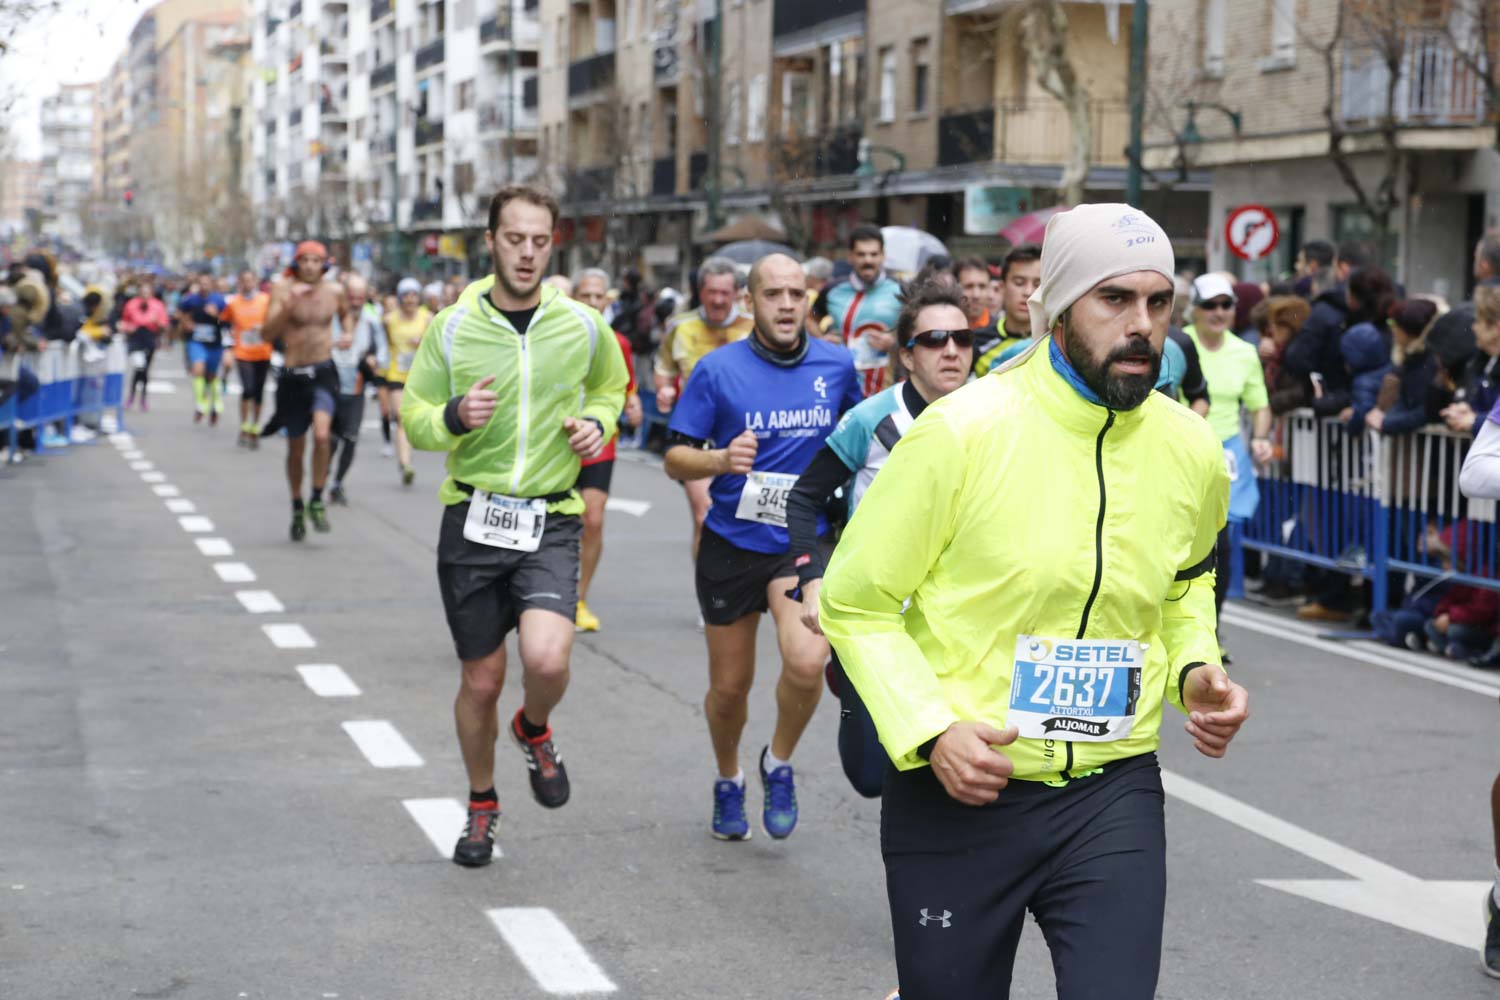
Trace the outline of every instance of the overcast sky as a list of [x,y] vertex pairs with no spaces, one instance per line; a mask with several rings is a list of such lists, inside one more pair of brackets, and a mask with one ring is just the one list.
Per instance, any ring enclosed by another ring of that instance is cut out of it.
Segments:
[[0,93],[17,98],[7,116],[21,156],[32,159],[40,155],[39,105],[42,98],[56,92],[62,83],[92,82],[101,79],[125,46],[130,32],[143,12],[154,6],[154,0],[62,0],[60,12],[24,24],[10,40],[9,52],[0,59]]

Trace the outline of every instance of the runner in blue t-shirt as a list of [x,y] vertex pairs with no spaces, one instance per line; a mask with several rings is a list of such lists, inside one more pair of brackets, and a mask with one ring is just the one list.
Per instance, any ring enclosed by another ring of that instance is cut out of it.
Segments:
[[[977,340],[964,307],[964,292],[950,283],[932,280],[908,291],[894,327],[900,363],[910,379],[886,389],[850,410],[799,478],[786,503],[790,547],[800,584],[803,625],[819,635],[818,602],[825,561],[817,541],[817,514],[831,502],[838,487],[845,486],[851,515],[888,456],[928,404],[965,385],[974,362]],[[888,762],[867,709],[834,655],[828,663],[829,684],[842,703],[838,740],[839,755],[847,778],[858,792],[868,797],[879,796]]]
[[213,290],[213,278],[204,275],[178,302],[177,311],[190,330],[186,348],[192,376],[196,408],[193,422],[200,423],[207,414],[211,425],[215,425],[223,408],[223,399],[218,378],[223,352],[220,319],[226,304],[224,297]]
[[[712,830],[718,839],[743,840],[750,836],[744,810],[745,785],[738,754],[755,663],[755,641],[760,615],[769,610],[776,622],[783,665],[777,689],[778,714],[773,738],[761,754],[759,770],[764,788],[763,828],[774,838],[788,837],[798,822],[791,755],[817,704],[827,641],[799,625],[800,605],[787,594],[796,586],[796,570],[787,546],[786,497],[792,485],[829,436],[843,412],[860,402],[862,393],[848,350],[805,335],[806,281],[799,263],[779,253],[758,260],[748,279],[756,326],[750,337],[712,351],[698,363],[672,413],[666,473],[676,480],[711,478],[709,508],[696,561],[696,586],[708,644],[710,684],[704,706],[718,767]],[[828,530],[820,516],[818,533]]]

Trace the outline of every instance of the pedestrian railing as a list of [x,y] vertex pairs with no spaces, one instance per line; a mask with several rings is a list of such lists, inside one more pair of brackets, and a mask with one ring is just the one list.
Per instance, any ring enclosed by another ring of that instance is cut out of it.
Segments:
[[48,427],[59,427],[62,439],[72,440],[75,425],[102,425],[109,413],[116,429],[124,429],[123,406],[127,355],[124,338],[118,335],[101,345],[80,339],[68,344],[51,342],[42,350],[19,354],[8,360],[8,374],[16,378],[24,369],[36,378],[35,392],[30,390],[31,379],[17,378],[21,386],[0,415],[0,428],[12,457],[18,452],[20,433],[29,430],[35,434],[37,452],[49,451]]
[[1252,518],[1231,524],[1232,554],[1230,594],[1243,595],[1243,550],[1247,550],[1362,577],[1370,582],[1373,610],[1384,610],[1392,603],[1391,580],[1398,585],[1407,574],[1424,579],[1439,578],[1500,590],[1495,564],[1496,502],[1463,497],[1458,478],[1472,438],[1435,425],[1409,435],[1386,436],[1370,430],[1351,435],[1341,420],[1317,417],[1309,411],[1296,411],[1283,417],[1277,431],[1279,454],[1257,477],[1261,498]]

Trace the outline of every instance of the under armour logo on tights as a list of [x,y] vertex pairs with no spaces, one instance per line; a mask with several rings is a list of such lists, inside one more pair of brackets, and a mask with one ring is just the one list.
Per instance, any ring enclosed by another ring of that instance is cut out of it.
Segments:
[[944,909],[940,915],[929,914],[927,907],[920,910],[921,916],[919,922],[920,926],[927,926],[930,921],[940,921],[942,929],[951,927],[952,912]]

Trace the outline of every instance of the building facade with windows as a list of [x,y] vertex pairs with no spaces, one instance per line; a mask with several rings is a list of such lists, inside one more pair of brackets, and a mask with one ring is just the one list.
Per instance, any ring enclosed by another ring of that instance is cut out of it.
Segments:
[[[1308,240],[1375,239],[1382,228],[1362,204],[1351,178],[1373,203],[1387,184],[1392,196],[1382,253],[1398,278],[1414,291],[1436,292],[1456,301],[1469,294],[1472,247],[1500,213],[1500,156],[1496,150],[1495,110],[1477,68],[1494,60],[1474,47],[1479,34],[1446,4],[1402,5],[1402,16],[1381,24],[1378,5],[1348,6],[1340,34],[1339,0],[1316,4],[1277,0],[1155,0],[1152,5],[1152,38],[1177,38],[1180,45],[1151,47],[1152,106],[1148,118],[1147,167],[1170,177],[1183,166],[1211,173],[1213,185],[1206,221],[1208,265],[1260,279],[1289,270],[1299,246]],[[1253,264],[1238,260],[1228,249],[1223,227],[1235,207],[1253,203],[1268,205],[1277,214],[1282,241],[1269,259]],[[1336,135],[1344,152],[1348,178],[1337,166],[1330,152]]]
[[510,179],[531,179],[537,172],[538,49],[540,33],[534,0],[326,0],[288,5],[278,0],[254,0],[252,15],[252,121],[250,186],[270,254],[276,244],[311,234],[332,242],[336,253],[365,272],[472,273],[478,269],[489,194]]
[[42,146],[41,166],[38,178],[39,206],[49,232],[76,248],[82,247],[94,182],[94,118],[98,85],[92,84],[64,84],[57,93],[42,100],[40,111]]

